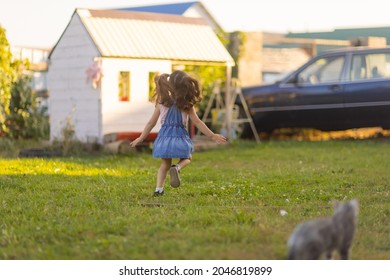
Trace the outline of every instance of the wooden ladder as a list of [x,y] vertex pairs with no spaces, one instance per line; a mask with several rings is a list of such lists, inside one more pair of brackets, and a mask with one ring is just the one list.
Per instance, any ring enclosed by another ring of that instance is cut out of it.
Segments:
[[[214,125],[219,125],[224,129],[226,130],[226,113],[219,119],[218,112],[226,112],[226,108],[231,112],[230,116],[232,117],[231,122],[232,124],[236,124],[249,123],[250,126],[257,143],[259,143],[260,139],[254,124],[244,97],[242,93],[240,84],[238,79],[233,79],[232,82],[231,93],[232,95],[230,99],[232,104],[229,104],[228,109],[223,99],[221,93],[221,82],[219,81],[215,82],[212,93],[209,100],[202,119],[203,122],[210,122]],[[239,112],[239,107],[234,103],[238,96],[240,100],[246,116],[241,118]],[[212,107],[215,100],[215,105],[216,115],[212,116],[210,120],[209,116],[212,111]],[[238,136],[231,133],[233,138]],[[197,135],[199,135],[201,131],[197,131]]]

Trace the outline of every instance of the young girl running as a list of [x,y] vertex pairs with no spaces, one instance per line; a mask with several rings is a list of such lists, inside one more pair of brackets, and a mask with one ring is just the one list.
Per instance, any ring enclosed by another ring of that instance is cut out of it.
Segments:
[[[156,105],[153,115],[147,123],[141,135],[131,143],[131,147],[134,147],[145,139],[156,124],[159,118],[161,119],[161,128],[154,143],[153,152],[153,157],[162,159],[160,167],[157,174],[157,183],[154,195],[159,196],[164,194],[164,183],[169,170],[170,175],[170,186],[179,188],[180,182],[179,172],[191,162],[191,155],[193,151],[193,144],[186,129],[189,118],[194,125],[204,134],[219,144],[227,143],[227,139],[222,135],[213,133],[199,118],[195,112],[194,105],[202,100],[199,82],[182,71],[175,71],[171,74],[163,74],[155,77],[156,87],[154,97]],[[172,158],[179,158],[178,164],[172,165]]]

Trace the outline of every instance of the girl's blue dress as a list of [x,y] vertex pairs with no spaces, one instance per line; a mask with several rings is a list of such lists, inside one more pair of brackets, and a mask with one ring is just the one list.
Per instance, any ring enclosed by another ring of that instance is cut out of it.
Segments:
[[154,142],[153,149],[153,158],[190,158],[193,151],[193,144],[189,136],[187,129],[183,123],[181,111],[173,104],[169,109],[166,116],[165,120],[160,129],[157,137]]

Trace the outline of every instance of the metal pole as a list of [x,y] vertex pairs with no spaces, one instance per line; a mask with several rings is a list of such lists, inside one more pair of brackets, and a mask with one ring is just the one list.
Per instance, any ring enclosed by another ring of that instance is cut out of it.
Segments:
[[227,133],[226,137],[229,138],[231,137],[231,128],[232,130],[231,121],[232,108],[231,105],[231,87],[230,89],[231,83],[232,67],[231,63],[227,63],[226,76],[226,88],[225,97],[226,117],[226,133]]

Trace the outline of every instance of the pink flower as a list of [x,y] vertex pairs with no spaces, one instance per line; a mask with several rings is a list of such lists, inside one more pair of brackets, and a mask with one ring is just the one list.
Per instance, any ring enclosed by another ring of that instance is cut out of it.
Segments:
[[87,79],[87,83],[92,82],[92,86],[96,89],[98,86],[101,79],[103,75],[102,73],[102,69],[99,64],[95,62],[96,63],[91,64],[86,71]]

